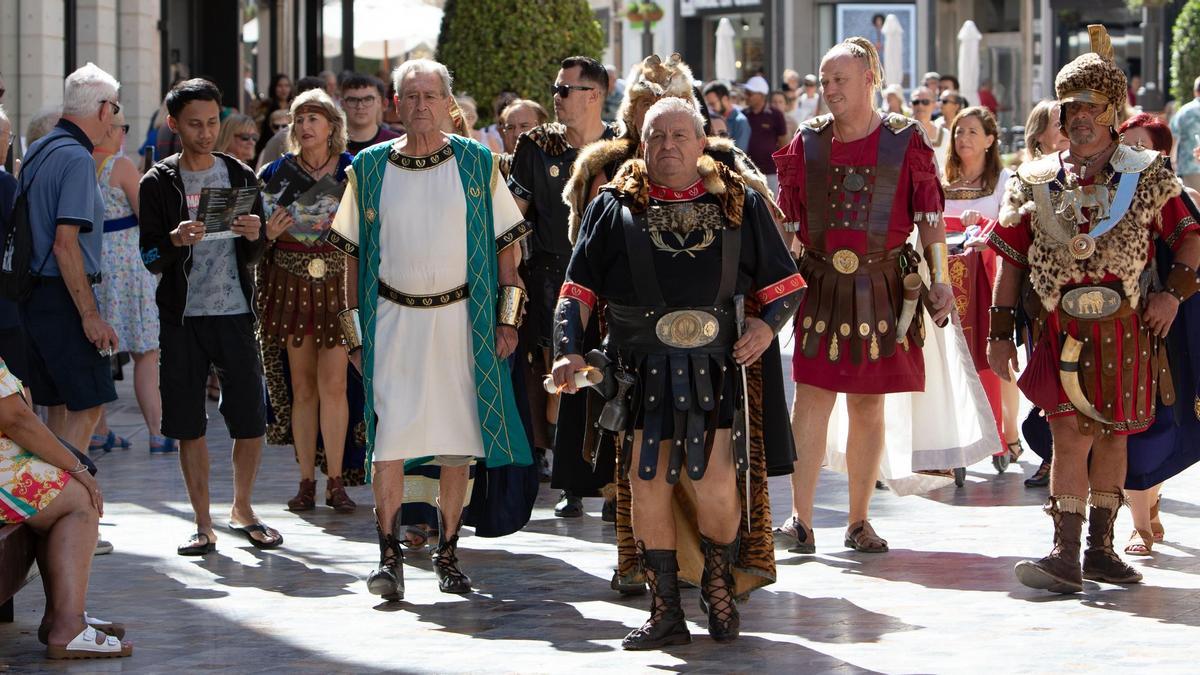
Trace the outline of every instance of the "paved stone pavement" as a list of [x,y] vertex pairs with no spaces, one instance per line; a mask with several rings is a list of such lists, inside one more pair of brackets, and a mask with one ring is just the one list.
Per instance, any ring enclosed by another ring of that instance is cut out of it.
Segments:
[[[695,642],[659,652],[623,653],[618,640],[645,618],[646,599],[622,599],[607,588],[615,551],[612,530],[599,519],[600,500],[588,500],[586,518],[554,519],[552,494],[544,489],[530,524],[521,532],[502,539],[464,538],[462,559],[479,592],[463,598],[438,593],[427,556],[409,556],[407,600],[397,606],[381,605],[361,580],[377,559],[368,487],[350,490],[361,507],[354,515],[335,515],[329,508],[298,516],[282,509],[294,491],[298,473],[288,448],[268,448],[258,484],[259,514],[287,537],[284,548],[264,553],[222,530],[218,552],[202,559],[177,557],[173,549],[191,533],[191,517],[176,457],[149,457],[129,386],[110,413],[114,428],[135,440],[135,448],[99,457],[108,505],[101,532],[117,550],[94,561],[89,606],[94,615],[127,623],[136,654],[127,660],[66,663],[46,662],[35,636],[43,595],[36,581],[17,594],[17,622],[0,625],[0,671],[147,672],[517,672],[644,671],[751,672],[1073,672],[1146,667],[1156,673],[1194,672],[1200,619],[1200,469],[1189,472],[1168,484],[1163,501],[1166,541],[1151,558],[1133,562],[1147,576],[1144,585],[1127,588],[1089,583],[1084,594],[1072,597],[1049,596],[1017,585],[1010,570],[1017,560],[1046,553],[1051,525],[1039,509],[1045,490],[1026,490],[1015,467],[998,477],[988,463],[971,469],[968,486],[914,498],[878,493],[872,521],[893,548],[884,556],[849,552],[840,545],[846,514],[845,480],[835,473],[822,474],[816,529],[818,556],[781,555],[778,580],[743,604],[743,638],[725,647],[708,639],[694,589],[682,593]],[[231,498],[228,437],[212,407],[214,513],[220,523]],[[785,478],[772,480],[776,522],[786,517],[789,494]],[[1121,542],[1131,526],[1124,511],[1117,530]]]

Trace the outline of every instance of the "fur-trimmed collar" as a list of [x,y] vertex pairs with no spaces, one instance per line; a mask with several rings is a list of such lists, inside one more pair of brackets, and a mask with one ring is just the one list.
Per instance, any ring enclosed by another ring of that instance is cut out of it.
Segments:
[[[708,155],[702,155],[697,162],[697,168],[706,191],[717,197],[728,228],[738,228],[741,224],[746,191],[745,184],[740,175]],[[640,159],[631,159],[624,163],[610,182],[603,186],[600,190],[612,192],[628,204],[632,211],[639,213],[647,211],[650,200],[650,177],[644,161]]]

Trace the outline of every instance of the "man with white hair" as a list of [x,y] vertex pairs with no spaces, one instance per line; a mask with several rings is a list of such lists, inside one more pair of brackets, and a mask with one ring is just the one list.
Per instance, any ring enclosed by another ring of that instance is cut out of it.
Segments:
[[[556,311],[554,383],[566,392],[577,392],[576,374],[586,366],[582,350],[585,331],[599,298],[607,301],[605,352],[613,365],[614,392],[600,417],[601,429],[623,436],[621,466],[630,473],[634,533],[652,598],[650,619],[623,639],[625,649],[642,650],[691,642],[678,595],[684,527],[678,533],[671,503],[676,484],[685,479],[694,490],[704,571],[698,580],[712,638],[722,642],[736,639],[741,625],[733,597],[756,585],[734,575],[747,569],[746,555],[756,550],[771,557],[771,541],[758,539],[742,515],[753,489],[765,489],[766,478],[761,436],[748,429],[747,376],[799,305],[804,285],[779,234],[765,199],[735,171],[706,155],[703,120],[691,101],[665,96],[647,111],[641,131],[642,155],[625,163],[587,209]],[[741,322],[740,300],[750,294],[760,310]],[[738,495],[743,479],[747,494]]]
[[120,109],[117,80],[90,62],[66,77],[62,117],[52,131],[29,148],[21,172],[21,188],[27,199],[33,246],[30,267],[34,280],[32,293],[19,303],[20,316],[29,342],[29,369],[27,381],[36,404],[50,407],[49,428],[77,448],[86,448],[103,405],[117,399],[108,358],[119,348],[117,335],[99,313],[94,286],[101,283],[101,253],[104,207],[96,179],[92,152],[94,142],[104,137]]
[[422,465],[440,466],[437,504],[441,536],[431,559],[443,593],[471,593],[471,581],[458,567],[457,546],[471,463],[480,457],[488,468],[531,464],[531,452],[517,410],[506,360],[516,348],[524,294],[517,268],[521,248],[514,245],[530,231],[500,175],[497,157],[477,141],[441,132],[450,121],[452,82],[446,67],[429,59],[408,60],[394,71],[395,104],[408,133],[399,139],[360,151],[348,172],[349,184],[327,240],[347,256],[344,284],[348,306],[339,316],[353,363],[364,377],[369,479],[373,479],[381,562],[367,579],[368,591],[392,601],[404,598],[403,556],[398,539],[406,469]]

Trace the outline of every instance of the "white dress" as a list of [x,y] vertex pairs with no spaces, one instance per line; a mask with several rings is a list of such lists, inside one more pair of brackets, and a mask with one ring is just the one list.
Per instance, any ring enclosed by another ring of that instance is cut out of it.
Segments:
[[[374,407],[378,417],[373,458],[376,462],[440,455],[484,457],[484,451],[478,416],[468,299],[435,308],[408,308],[380,296],[376,315],[373,379]],[[379,204],[380,280],[391,288],[409,295],[434,295],[455,289],[467,282],[466,204],[457,162],[445,149],[425,158],[426,169],[404,169],[390,161],[385,169]],[[497,239],[524,219],[502,179],[492,183],[493,227]],[[332,228],[355,245],[359,243],[358,211],[353,187],[347,189]],[[435,164],[428,160],[436,155],[443,157]]]
[[944,215],[948,217],[957,217],[967,210],[973,210],[979,212],[982,216],[994,220],[998,220],[1000,207],[1008,180],[1012,176],[1012,172],[1006,168],[1002,168],[995,187],[990,194],[982,195],[969,199],[946,199]]

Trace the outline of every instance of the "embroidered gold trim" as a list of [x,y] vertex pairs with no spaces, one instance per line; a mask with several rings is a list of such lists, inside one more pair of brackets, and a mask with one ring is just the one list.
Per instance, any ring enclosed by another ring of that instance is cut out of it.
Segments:
[[421,171],[434,169],[453,157],[452,145],[448,143],[439,150],[432,154],[424,156],[412,156],[403,154],[394,145],[389,149],[388,158],[389,162],[399,168],[412,171]]

